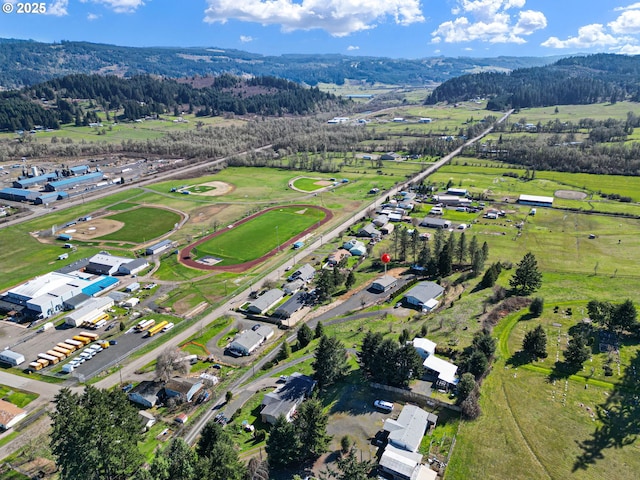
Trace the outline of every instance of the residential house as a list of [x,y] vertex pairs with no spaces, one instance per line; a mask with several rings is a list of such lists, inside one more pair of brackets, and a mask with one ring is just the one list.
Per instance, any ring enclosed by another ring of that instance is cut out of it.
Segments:
[[395,227],[393,223],[387,223],[387,224],[381,227],[380,230],[383,235],[388,235],[392,233]]
[[370,289],[376,292],[385,292],[391,289],[397,285],[397,279],[389,275],[386,275],[376,280],[371,284]]
[[357,234],[357,237],[373,238],[378,238],[381,236],[381,232],[374,227],[376,226],[372,223],[366,225],[359,230]]
[[25,418],[27,414],[26,410],[22,409],[11,403],[4,400],[0,400],[0,429],[7,430],[11,428],[21,421]]
[[347,250],[341,248],[334,252],[329,255],[328,260],[328,264],[331,266],[335,266],[339,264],[343,259],[351,256],[351,253]]
[[305,282],[301,279],[297,279],[291,282],[288,282],[283,286],[283,290],[286,295],[290,295],[295,293],[297,292],[305,286]]
[[167,382],[164,387],[164,396],[167,398],[175,398],[181,402],[191,402],[196,394],[202,389],[204,385],[202,381],[198,380],[194,382],[177,379],[172,379]]
[[312,280],[316,274],[314,267],[307,263],[303,265],[297,270],[288,277],[288,280],[291,281],[298,279],[302,279],[304,282],[308,282]]
[[140,410],[138,413],[142,425],[143,431],[148,431],[156,422],[156,418],[150,413],[144,410]]
[[424,281],[418,283],[404,294],[403,299],[408,305],[416,307],[424,311],[432,311],[439,303],[437,299],[444,293],[444,288],[434,282]]
[[273,329],[271,327],[263,326],[255,331],[251,330],[247,330],[241,333],[233,340],[229,346],[230,350],[238,353],[247,356],[254,352],[257,348],[274,335]]
[[389,219],[387,215],[377,215],[372,221],[373,224],[378,227],[381,227],[385,225],[389,222]]
[[421,221],[420,226],[421,226],[439,229],[447,229],[451,227],[451,221],[440,218],[427,216]]
[[295,372],[287,378],[286,382],[277,388],[272,392],[266,394],[262,402],[262,406],[261,415],[262,421],[273,425],[282,414],[288,421],[291,421],[298,405],[302,403],[313,391],[317,382],[310,377],[297,372]]
[[283,298],[284,292],[279,289],[275,288],[265,292],[255,300],[248,305],[247,310],[248,312],[260,315],[269,310]]
[[427,375],[432,375],[437,376],[436,383],[436,387],[448,389],[453,387],[458,383],[458,379],[456,377],[458,367],[454,364],[451,363],[434,355],[430,355],[424,360],[423,364]]
[[278,307],[275,311],[273,316],[277,318],[284,319],[290,318],[293,314],[302,309],[305,305],[305,301],[307,293],[303,291],[299,291],[289,299],[283,304]]
[[152,381],[143,381],[127,393],[128,399],[133,402],[146,408],[151,408],[155,406],[158,401],[158,395],[161,391],[163,387],[161,383]]

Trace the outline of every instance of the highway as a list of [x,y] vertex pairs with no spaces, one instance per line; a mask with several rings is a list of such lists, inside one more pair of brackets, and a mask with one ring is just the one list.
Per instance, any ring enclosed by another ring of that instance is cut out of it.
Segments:
[[[338,237],[342,232],[367,215],[370,209],[379,207],[385,200],[386,196],[393,196],[405,189],[412,183],[418,183],[448,163],[465,148],[480,140],[493,130],[493,126],[487,129],[420,173],[398,185],[361,209],[329,232],[322,234],[304,249],[296,254],[297,259],[310,255],[324,243]],[[160,347],[162,349],[178,345],[186,341],[190,337],[199,332],[203,323],[207,325],[231,310],[232,306],[240,301],[245,301],[252,289],[252,285],[225,302],[207,315],[203,320],[198,321]],[[121,378],[131,380],[139,377],[134,373],[157,358],[157,352],[152,351],[127,363],[117,375],[112,375],[96,383],[97,388],[109,388],[119,383]],[[264,364],[272,359],[279,352],[275,349],[271,353],[258,360],[248,371],[234,382],[228,389],[236,393],[240,387],[252,377],[254,371],[259,371]],[[167,179],[176,174],[197,170],[226,161],[226,159],[220,159],[160,175],[124,188],[138,187],[142,184],[153,183]],[[193,444],[202,428],[215,414],[214,410],[209,410],[194,423],[185,437],[189,443]],[[41,391],[41,400],[51,400],[54,392],[48,387],[33,391]],[[275,281],[279,280],[279,272],[277,267],[263,278]],[[213,405],[221,405],[224,401],[224,394],[212,402]],[[497,123],[503,122],[514,110],[510,110]],[[292,334],[287,340],[292,342],[296,334]],[[0,382],[4,384],[3,377],[0,377]],[[265,145],[262,149],[270,147]],[[111,191],[105,194],[115,193]],[[7,453],[6,449],[1,453]]]

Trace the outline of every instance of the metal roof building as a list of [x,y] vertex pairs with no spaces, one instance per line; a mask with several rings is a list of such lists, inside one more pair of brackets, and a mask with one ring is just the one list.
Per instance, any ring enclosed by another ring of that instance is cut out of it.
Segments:
[[388,440],[389,444],[397,448],[411,452],[417,452],[429,423],[429,413],[414,405],[405,405],[402,410],[397,420],[388,418],[384,423],[383,429],[389,433]]
[[62,180],[56,181],[51,182],[45,185],[45,190],[50,191],[67,190],[75,187],[82,184],[101,181],[104,177],[103,173],[99,172],[94,172],[79,176],[69,177]]
[[77,175],[82,175],[88,172],[89,172],[89,166],[85,165],[81,165],[73,167],[69,169],[72,174]]
[[444,292],[444,288],[434,282],[424,281],[417,284],[403,295],[404,300],[411,305],[417,306],[423,308],[426,306],[428,307],[432,300],[434,300],[441,296]]
[[152,245],[146,248],[145,253],[147,255],[152,255],[160,253],[164,251],[173,247],[173,240],[166,239]]
[[68,198],[68,194],[65,192],[51,192],[47,193],[43,193],[38,195],[34,200],[34,204],[45,204],[66,198]]
[[24,201],[34,201],[38,197],[39,193],[19,188],[5,188],[0,191],[0,199],[1,199],[19,202]]
[[389,275],[385,275],[372,283],[370,289],[380,292],[384,292],[394,287],[397,283],[397,279]]
[[143,258],[139,258],[124,264],[121,264],[118,269],[118,273],[126,275],[132,275],[137,273],[143,270],[149,266],[149,264],[147,260]]
[[278,318],[282,318],[286,319],[291,317],[294,313],[303,308],[305,304],[306,292],[298,291],[298,292],[285,302],[285,303],[278,307],[274,313],[274,316]]
[[13,186],[20,189],[25,189],[37,185],[42,185],[48,182],[53,181],[59,177],[54,172],[49,173],[33,177],[22,178],[17,180],[13,182]]
[[527,195],[523,194],[519,196],[518,203],[526,205],[538,206],[545,207],[552,207],[554,198],[552,197],[543,196]]
[[105,275],[112,275],[116,273],[121,265],[131,262],[133,259],[115,256],[105,253],[99,253],[90,258],[89,264],[85,268],[86,271],[90,273]]

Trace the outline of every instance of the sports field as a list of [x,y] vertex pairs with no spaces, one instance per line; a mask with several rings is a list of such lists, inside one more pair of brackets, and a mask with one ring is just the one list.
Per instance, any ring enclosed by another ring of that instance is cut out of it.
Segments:
[[220,232],[208,240],[194,247],[192,254],[196,259],[208,256],[223,259],[217,265],[222,266],[242,264],[259,258],[278,247],[285,248],[292,238],[325,219],[326,213],[319,208],[308,206],[290,206],[270,210],[253,218],[246,222]]
[[124,226],[116,232],[100,237],[101,240],[112,240],[136,243],[142,243],[158,237],[171,231],[176,223],[180,222],[181,218],[179,214],[165,209],[149,207],[141,207],[124,212],[112,215],[107,218],[122,222]]
[[293,186],[298,189],[309,192],[313,192],[319,190],[328,186],[334,183],[326,179],[326,180],[315,178],[304,177],[296,179],[293,183]]

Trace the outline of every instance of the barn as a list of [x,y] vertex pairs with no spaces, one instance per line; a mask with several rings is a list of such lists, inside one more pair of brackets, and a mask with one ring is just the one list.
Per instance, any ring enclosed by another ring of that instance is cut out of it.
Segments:
[[546,207],[553,207],[553,197],[530,195],[523,194],[519,196],[518,203],[520,204],[533,206]]

